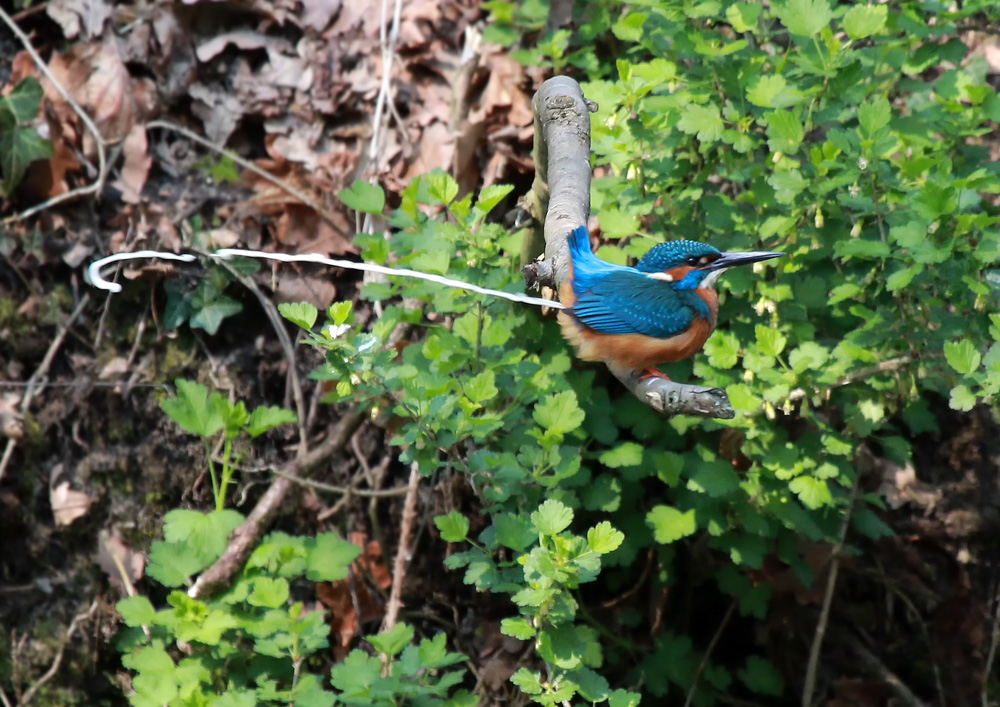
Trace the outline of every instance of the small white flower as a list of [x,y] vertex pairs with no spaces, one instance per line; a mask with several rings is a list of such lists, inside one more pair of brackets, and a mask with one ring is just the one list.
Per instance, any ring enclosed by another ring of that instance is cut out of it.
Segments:
[[330,324],[325,328],[325,332],[332,340],[340,337],[351,329],[350,325],[346,324],[334,325]]
[[863,171],[867,169],[870,163],[865,157],[861,157],[858,161],[858,165],[859,169]]

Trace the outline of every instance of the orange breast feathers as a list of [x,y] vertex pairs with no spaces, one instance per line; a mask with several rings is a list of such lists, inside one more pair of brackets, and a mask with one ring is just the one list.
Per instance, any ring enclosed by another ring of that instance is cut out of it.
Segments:
[[[718,309],[718,295],[712,288],[700,288],[695,291],[708,305],[712,314],[711,320],[696,317],[689,328],[682,333],[669,338],[661,339],[639,334],[602,334],[587,327],[565,312],[560,312],[558,316],[564,337],[573,345],[582,360],[612,363],[633,370],[639,370],[665,363],[686,359],[699,351],[713,331]],[[564,282],[560,289],[560,301],[570,308],[576,301],[570,282]]]

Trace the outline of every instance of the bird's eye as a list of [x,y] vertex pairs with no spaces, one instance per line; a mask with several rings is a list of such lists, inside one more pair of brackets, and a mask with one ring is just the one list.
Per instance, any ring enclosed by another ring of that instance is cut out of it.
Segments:
[[688,256],[686,259],[686,263],[691,266],[697,266],[699,263],[699,259],[695,256]]

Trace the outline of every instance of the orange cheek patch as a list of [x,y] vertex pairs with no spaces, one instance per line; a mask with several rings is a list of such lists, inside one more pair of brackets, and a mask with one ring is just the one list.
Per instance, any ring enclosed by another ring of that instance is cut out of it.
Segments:
[[678,266],[665,271],[672,278],[673,282],[681,282],[694,268],[690,266]]

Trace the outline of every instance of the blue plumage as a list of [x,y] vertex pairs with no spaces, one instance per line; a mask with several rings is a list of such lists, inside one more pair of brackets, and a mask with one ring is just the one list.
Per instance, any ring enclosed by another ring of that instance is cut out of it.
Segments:
[[[612,264],[597,257],[591,250],[588,231],[584,225],[570,233],[569,244],[573,267],[572,286],[576,301],[568,311],[576,320],[593,330],[605,334],[640,334],[657,338],[670,338],[688,329],[696,316],[710,320],[712,314],[706,302],[694,292],[694,287],[682,287],[687,282],[673,283],[651,278],[648,274],[685,264],[685,258],[720,253],[715,248],[691,241],[679,241],[654,247],[634,268]],[[681,244],[675,254],[662,246]],[[690,246],[702,246],[701,251]],[[711,252],[702,252],[707,247]]]

